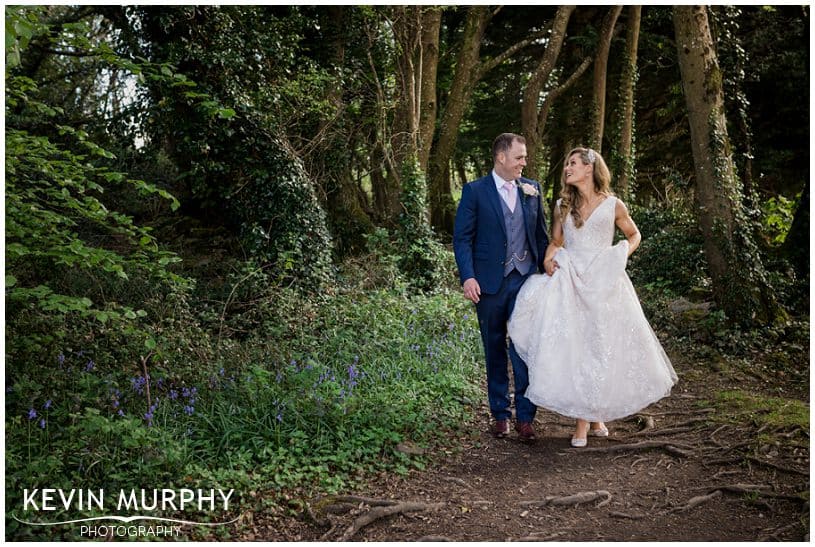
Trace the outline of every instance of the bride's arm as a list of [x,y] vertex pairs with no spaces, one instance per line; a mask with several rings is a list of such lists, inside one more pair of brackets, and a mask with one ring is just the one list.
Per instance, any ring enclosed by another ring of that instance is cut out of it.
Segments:
[[615,217],[616,224],[625,235],[629,243],[628,257],[637,249],[641,241],[641,235],[638,229],[630,215],[627,208],[623,202],[618,199],[616,204]]
[[559,207],[556,207],[553,216],[552,236],[549,244],[546,250],[543,262],[544,270],[550,277],[559,266],[553,257],[563,245],[563,233],[562,224],[560,218],[560,212]]

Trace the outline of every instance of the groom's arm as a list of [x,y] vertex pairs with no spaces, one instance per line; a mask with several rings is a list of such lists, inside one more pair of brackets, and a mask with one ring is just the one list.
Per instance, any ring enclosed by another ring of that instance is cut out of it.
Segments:
[[539,183],[536,183],[539,194],[539,211],[535,228],[535,235],[539,260],[538,271],[543,272],[545,271],[544,264],[545,254],[549,244],[549,240],[546,229],[545,207],[546,201],[543,197]]
[[477,213],[476,201],[470,184],[465,184],[462,190],[462,196],[458,206],[454,224],[453,243],[454,254],[459,271],[460,281],[463,285],[466,280],[475,278],[473,262],[473,241],[476,233]]

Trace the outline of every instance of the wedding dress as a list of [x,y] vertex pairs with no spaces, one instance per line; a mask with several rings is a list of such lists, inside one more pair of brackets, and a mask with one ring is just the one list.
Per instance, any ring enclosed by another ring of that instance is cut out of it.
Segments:
[[525,396],[536,405],[566,416],[593,421],[609,421],[630,415],[668,395],[678,378],[668,358],[644,315],[633,286],[625,270],[629,245],[626,239],[613,246],[617,197],[610,196],[599,205],[580,228],[576,228],[571,214],[563,221],[564,245],[553,257],[560,266],[551,277],[544,273],[530,276],[519,292],[507,330],[518,353],[529,366],[529,386]]

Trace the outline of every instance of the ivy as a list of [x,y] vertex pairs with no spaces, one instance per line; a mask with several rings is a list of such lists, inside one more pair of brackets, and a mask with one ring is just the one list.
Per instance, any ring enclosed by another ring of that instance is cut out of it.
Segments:
[[400,198],[403,210],[399,218],[399,246],[403,249],[399,266],[411,286],[416,289],[426,291],[434,290],[440,286],[445,275],[444,266],[444,253],[446,252],[436,239],[426,215],[428,209],[426,204],[427,186],[425,176],[414,157],[403,162],[401,175],[402,189]]

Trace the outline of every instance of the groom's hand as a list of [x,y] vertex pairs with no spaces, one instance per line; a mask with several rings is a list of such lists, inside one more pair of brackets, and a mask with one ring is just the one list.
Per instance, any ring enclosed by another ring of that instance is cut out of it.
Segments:
[[469,278],[464,282],[463,287],[464,296],[469,300],[477,304],[480,300],[481,289],[479,284],[475,278]]

